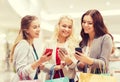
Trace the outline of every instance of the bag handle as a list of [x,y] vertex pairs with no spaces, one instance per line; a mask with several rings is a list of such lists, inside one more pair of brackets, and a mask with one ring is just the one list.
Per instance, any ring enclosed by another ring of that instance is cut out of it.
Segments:
[[[54,76],[55,73],[54,68],[56,65],[53,65],[50,69],[50,79],[52,80]],[[61,76],[60,71],[59,73],[60,78]]]
[[[103,67],[100,65],[100,61],[99,63],[99,66],[101,73],[107,73],[106,65],[107,64],[103,65]],[[103,70],[101,69],[103,68]]]
[[[100,63],[100,61],[98,65],[98,66],[100,70],[100,74],[102,74],[105,73],[103,74],[107,73],[106,64],[102,66]],[[95,71],[93,72],[94,74],[97,68],[93,70]]]
[[[40,68],[38,67],[35,74],[34,79],[38,79],[38,73],[40,72]],[[33,49],[37,60],[38,60],[38,56],[35,48],[33,44],[32,45]]]

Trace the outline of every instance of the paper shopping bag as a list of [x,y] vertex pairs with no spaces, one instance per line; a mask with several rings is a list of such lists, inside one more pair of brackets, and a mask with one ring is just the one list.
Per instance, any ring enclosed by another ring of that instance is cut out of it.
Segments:
[[80,73],[79,80],[79,82],[117,82],[116,78],[112,76],[109,76],[98,74],[84,73]]

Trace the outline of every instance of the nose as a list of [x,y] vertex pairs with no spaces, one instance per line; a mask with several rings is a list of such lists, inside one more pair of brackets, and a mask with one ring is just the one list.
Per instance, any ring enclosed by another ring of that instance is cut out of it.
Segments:
[[87,21],[85,24],[84,22],[84,26],[88,26],[88,25]]
[[67,32],[69,29],[68,25],[65,29]]
[[38,27],[37,31],[40,32],[40,27]]

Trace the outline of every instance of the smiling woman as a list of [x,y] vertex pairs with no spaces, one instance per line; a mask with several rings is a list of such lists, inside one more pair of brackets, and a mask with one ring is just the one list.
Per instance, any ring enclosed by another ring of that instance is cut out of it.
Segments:
[[[42,55],[38,55],[34,46],[34,42],[33,44],[34,39],[39,37],[40,27],[39,21],[37,17],[35,16],[29,15],[24,16],[21,20],[21,27],[18,34],[18,37],[17,37],[13,46],[13,48],[11,52],[11,62],[13,62],[14,68],[17,73],[17,76],[18,74],[20,80],[23,80],[38,79],[38,75],[40,72],[41,67],[43,66],[42,63],[43,63],[50,59],[52,57],[47,55],[49,55],[49,53],[42,53]],[[46,55],[43,55],[44,54]]]
[[[59,17],[61,18],[59,19],[54,31],[53,36],[46,44],[45,48],[52,48],[53,50],[53,52],[51,60],[46,64],[45,63],[45,68],[50,70],[53,65],[54,67],[54,71],[56,71],[54,75],[54,78],[67,77],[69,78],[70,82],[75,82],[75,74],[76,76],[75,68],[73,68],[77,65],[75,65],[76,63],[74,62],[76,62],[73,54],[74,52],[75,47],[79,44],[78,43],[79,39],[76,38],[74,34],[73,19],[71,17],[67,16],[61,16],[63,17]],[[46,79],[50,79],[49,75],[49,71],[46,76]]]

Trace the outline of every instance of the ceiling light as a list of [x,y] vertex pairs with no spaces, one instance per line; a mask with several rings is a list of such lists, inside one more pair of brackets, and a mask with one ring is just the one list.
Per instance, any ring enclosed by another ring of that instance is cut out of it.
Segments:
[[108,0],[106,3],[107,7],[108,6],[111,4]]

